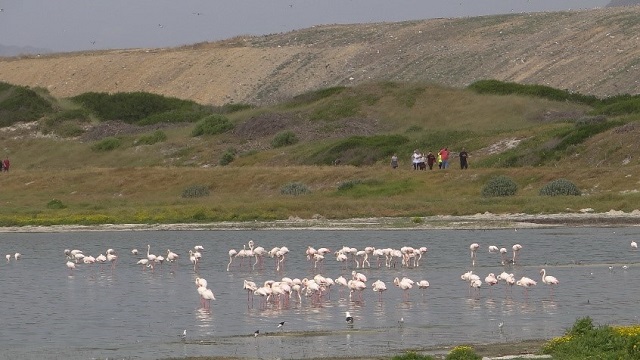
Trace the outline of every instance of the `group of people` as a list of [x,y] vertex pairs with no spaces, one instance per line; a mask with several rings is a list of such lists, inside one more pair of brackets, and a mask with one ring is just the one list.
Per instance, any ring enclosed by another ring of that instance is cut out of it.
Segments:
[[[426,155],[422,153],[417,149],[412,153],[411,158],[414,171],[415,170],[426,170],[427,166],[431,171],[437,163],[438,169],[445,169],[449,167],[449,159],[451,154],[447,147],[443,147],[435,156],[430,150]],[[460,160],[460,165],[461,169],[468,169],[468,158],[469,154],[463,147],[458,156]],[[394,154],[391,159],[391,165],[394,169],[398,167],[398,158],[396,154]]]

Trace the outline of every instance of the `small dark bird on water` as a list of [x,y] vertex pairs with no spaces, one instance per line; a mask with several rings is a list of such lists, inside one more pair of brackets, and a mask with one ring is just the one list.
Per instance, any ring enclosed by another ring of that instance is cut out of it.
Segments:
[[259,334],[259,330],[256,330],[254,333],[254,337],[257,337]]
[[276,327],[281,328],[285,325],[286,321],[281,321],[278,325],[278,326]]
[[344,314],[346,314],[346,319],[345,319],[348,324],[353,324],[354,320],[354,319],[350,314],[348,311]]

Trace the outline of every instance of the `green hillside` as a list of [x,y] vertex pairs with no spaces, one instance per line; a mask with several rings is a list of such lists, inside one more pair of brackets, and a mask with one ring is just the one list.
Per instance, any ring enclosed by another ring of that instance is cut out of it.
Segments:
[[[0,134],[4,151],[12,160],[12,170],[1,178],[6,206],[0,212],[0,220],[6,224],[100,222],[164,222],[277,219],[293,216],[337,218],[380,216],[420,216],[438,214],[471,214],[477,212],[547,212],[576,211],[583,208],[633,210],[640,204],[635,193],[638,161],[634,158],[640,108],[637,96],[619,96],[603,99],[536,85],[522,85],[492,81],[479,81],[464,89],[414,83],[372,83],[351,87],[337,87],[301,94],[273,106],[257,108],[237,103],[216,107],[146,93],[88,94],[56,100],[44,90],[0,84],[0,120],[5,126]],[[452,168],[443,171],[413,172],[409,157],[414,149],[436,152],[446,146],[453,154]],[[538,193],[546,183],[563,177],[576,184],[587,195],[552,201]],[[514,197],[487,198],[480,195],[487,182],[499,174],[514,179],[519,187]],[[458,168],[456,155],[463,147],[470,153],[471,170],[463,171]],[[400,169],[391,172],[387,162],[394,153],[400,157]]]

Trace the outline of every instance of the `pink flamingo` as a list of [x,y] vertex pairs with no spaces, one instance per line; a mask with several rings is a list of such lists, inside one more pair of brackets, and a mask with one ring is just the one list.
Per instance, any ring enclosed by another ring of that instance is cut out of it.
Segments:
[[372,289],[374,292],[378,292],[379,300],[379,302],[382,302],[382,293],[387,290],[386,284],[380,280],[379,279],[373,283],[372,284]]
[[478,243],[472,243],[470,246],[471,256],[472,262],[472,266],[475,266],[476,254],[476,253],[479,248],[480,247]]
[[546,271],[544,268],[540,270],[540,273],[542,278],[542,282],[545,284],[550,286],[550,294],[553,295],[553,287],[559,284],[559,280],[555,277],[550,275],[546,275]]

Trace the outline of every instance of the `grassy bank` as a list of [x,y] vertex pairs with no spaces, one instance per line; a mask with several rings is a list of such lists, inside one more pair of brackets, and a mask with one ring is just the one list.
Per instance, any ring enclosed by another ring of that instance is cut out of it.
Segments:
[[[168,223],[270,220],[287,219],[291,217],[338,219],[370,217],[409,217],[420,223],[419,217],[434,215],[465,215],[488,212],[497,213],[552,213],[575,212],[589,208],[596,212],[605,212],[613,209],[629,212],[639,208],[640,196],[636,190],[639,169],[635,167],[620,169],[616,167],[592,169],[574,168],[539,168],[477,169],[461,170],[454,167],[446,170],[412,171],[406,163],[402,169],[393,170],[386,166],[360,167],[345,166],[239,167],[191,168],[160,167],[103,169],[99,168],[59,171],[17,170],[0,174],[3,205],[0,209],[0,225],[98,224],[107,223]],[[482,197],[481,192],[486,183],[497,175],[509,176],[518,184],[518,190],[513,197]],[[559,178],[569,178],[581,189],[583,196],[539,196],[539,189],[550,181]],[[285,191],[293,183],[303,186],[309,192],[291,196]],[[193,189],[205,189],[202,193],[190,194]]]

